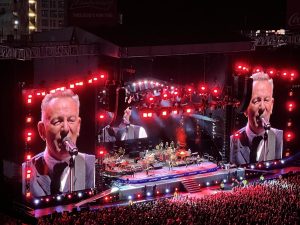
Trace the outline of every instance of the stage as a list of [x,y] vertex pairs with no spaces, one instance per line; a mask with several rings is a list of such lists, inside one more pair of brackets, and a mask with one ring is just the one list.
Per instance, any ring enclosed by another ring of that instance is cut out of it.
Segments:
[[135,173],[134,175],[124,175],[117,178],[115,183],[111,189],[104,191],[89,198],[76,203],[32,210],[30,214],[35,217],[40,217],[55,212],[71,211],[75,208],[79,210],[84,207],[93,205],[99,207],[109,204],[113,204],[115,203],[109,202],[105,203],[104,197],[118,194],[118,200],[115,204],[121,204],[125,202],[128,203],[129,200],[136,201],[148,200],[161,197],[172,196],[177,189],[180,192],[195,193],[200,192],[201,188],[218,185],[224,180],[228,181],[233,177],[244,177],[245,173],[245,170],[240,168],[224,169],[219,168],[215,163],[207,161],[209,162],[203,162],[199,165],[195,164],[184,166],[179,166],[171,168],[167,167],[163,167],[160,169],[150,170],[147,175],[145,171]]

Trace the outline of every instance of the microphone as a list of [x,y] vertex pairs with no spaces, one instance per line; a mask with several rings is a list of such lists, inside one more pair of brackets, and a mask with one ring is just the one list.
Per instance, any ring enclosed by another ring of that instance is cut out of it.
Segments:
[[260,122],[261,121],[263,126],[265,130],[270,130],[271,126],[271,124],[267,121],[263,118],[265,117],[262,117],[262,115],[258,118],[260,118]]
[[64,137],[66,138],[63,138],[62,142],[66,149],[70,154],[71,156],[79,154],[78,153],[78,148],[76,146],[69,137]]

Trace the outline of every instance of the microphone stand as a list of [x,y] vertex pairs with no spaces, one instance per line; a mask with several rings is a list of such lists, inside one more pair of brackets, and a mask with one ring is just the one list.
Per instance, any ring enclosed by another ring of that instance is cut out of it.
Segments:
[[263,153],[263,161],[266,161],[267,159],[268,142],[268,133],[270,129],[270,124],[268,123],[269,124],[264,124],[265,133],[264,134],[263,141],[264,139],[263,148],[264,152]]
[[75,151],[69,150],[69,154],[71,155],[69,162],[70,174],[70,192],[73,192],[75,188],[74,189],[74,184],[73,179],[74,181],[74,175],[75,161],[75,157],[78,153],[78,151]]

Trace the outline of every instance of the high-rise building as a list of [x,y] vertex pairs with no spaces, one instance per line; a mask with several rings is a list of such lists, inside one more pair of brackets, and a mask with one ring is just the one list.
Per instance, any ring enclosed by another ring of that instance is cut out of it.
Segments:
[[52,30],[62,28],[66,26],[66,7],[65,0],[2,0],[0,3],[0,39],[1,41],[5,40],[9,41],[10,40],[18,39],[34,32],[39,32]]

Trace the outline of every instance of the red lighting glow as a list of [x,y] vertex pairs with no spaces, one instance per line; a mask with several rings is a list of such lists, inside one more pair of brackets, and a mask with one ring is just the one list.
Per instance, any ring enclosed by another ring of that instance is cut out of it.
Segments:
[[264,69],[260,66],[255,66],[253,69],[254,74],[255,73],[262,72],[263,70]]
[[290,113],[291,112],[295,109],[296,105],[295,102],[291,101],[290,101],[288,102],[287,103],[287,109]]
[[175,109],[171,112],[173,113],[171,114],[178,115],[178,113],[179,113],[177,109]]
[[26,119],[26,123],[31,123],[32,121],[32,117],[31,116],[27,116]]
[[233,136],[235,137],[233,138],[239,139],[240,137],[240,132],[235,132]]
[[99,116],[100,121],[101,120],[104,120],[105,119],[105,115],[101,113]]
[[244,63],[239,62],[235,64],[234,70],[237,75],[240,75],[248,73],[250,69],[249,65],[244,64]]
[[142,115],[143,118],[152,118],[153,114],[152,112],[143,112]]
[[286,131],[284,136],[286,141],[288,142],[292,141],[295,137],[295,136],[294,132],[290,131]]
[[31,160],[31,154],[27,154],[26,156],[26,160]]
[[186,113],[191,113],[192,111],[192,109],[191,108],[187,108],[186,111]]

